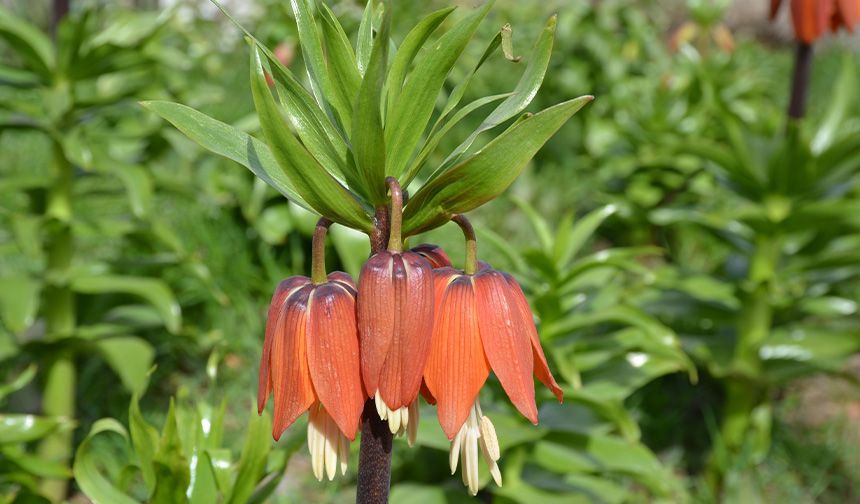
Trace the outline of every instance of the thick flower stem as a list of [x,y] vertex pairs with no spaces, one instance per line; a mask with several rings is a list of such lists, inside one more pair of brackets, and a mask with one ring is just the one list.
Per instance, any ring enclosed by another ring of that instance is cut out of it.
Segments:
[[402,236],[401,232],[402,224],[402,216],[403,196],[400,185],[396,179],[392,177],[386,177],[386,184],[388,185],[391,199],[390,209],[388,250],[394,252],[402,252]]
[[795,61],[794,72],[792,81],[791,96],[788,111],[789,118],[794,119],[800,119],[805,116],[806,100],[808,90],[812,58],[813,52],[812,45],[799,41],[797,47],[795,57]]
[[[393,436],[386,421],[382,420],[377,413],[374,400],[370,399],[365,403],[361,423],[361,435],[356,495],[356,504],[375,504],[387,502],[390,486],[392,444]],[[371,249],[371,256],[385,249],[390,232],[390,219],[389,212],[383,206],[377,209],[374,232],[370,235]]]
[[467,218],[462,213],[454,216],[451,220],[459,226],[463,232],[466,243],[466,253],[464,267],[464,273],[471,275],[477,271],[477,244],[476,235],[473,227]]
[[[47,260],[47,278],[51,280],[44,290],[42,303],[46,325],[47,338],[52,341],[59,341],[74,334],[76,321],[75,296],[68,283],[68,277],[74,253],[74,244],[71,226],[71,210],[72,167],[65,158],[60,145],[54,145],[54,181],[49,193],[45,212],[49,228],[45,249]],[[47,416],[71,419],[75,417],[75,400],[76,374],[74,356],[71,351],[64,350],[59,352],[47,366],[42,401],[42,413]],[[66,430],[47,435],[38,447],[39,456],[50,461],[66,464],[71,460],[73,445],[72,431]],[[53,502],[63,501],[67,493],[68,481],[64,479],[45,479],[40,486],[41,493]]]
[[318,285],[326,282],[327,278],[325,262],[325,240],[328,229],[332,222],[324,217],[317,222],[313,237],[312,246],[312,273],[311,278],[314,284]]

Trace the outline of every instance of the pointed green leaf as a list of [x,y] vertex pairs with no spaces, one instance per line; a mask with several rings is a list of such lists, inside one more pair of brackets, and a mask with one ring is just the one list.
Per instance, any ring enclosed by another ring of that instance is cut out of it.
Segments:
[[140,277],[109,275],[96,275],[92,276],[79,276],[72,279],[72,288],[77,292],[88,294],[124,293],[140,297],[144,299],[157,309],[167,329],[172,333],[177,333],[181,326],[181,312],[180,307],[168,285],[160,279]]
[[95,504],[138,504],[135,500],[116,487],[102,472],[100,465],[117,462],[103,460],[103,455],[92,448],[91,443],[96,436],[105,433],[112,433],[119,434],[127,441],[128,435],[124,427],[114,419],[104,418],[94,423],[88,435],[79,445],[74,459],[73,472],[75,481],[85,495]]
[[154,458],[154,463],[156,479],[156,485],[150,501],[154,504],[177,504],[189,501],[185,494],[190,482],[190,474],[188,462],[184,455],[181,441],[178,430],[174,401],[171,400],[158,448]]
[[144,419],[140,410],[138,402],[138,398],[135,394],[132,398],[129,409],[129,428],[134,452],[138,458],[140,468],[149,494],[153,492],[156,482],[153,461],[158,448],[159,436],[157,430]]
[[617,206],[610,204],[592,211],[583,217],[573,225],[568,227],[566,232],[559,230],[555,251],[555,256],[558,264],[564,266],[580,251],[582,247],[592,236],[597,229],[606,219],[617,211]]
[[133,215],[138,218],[143,218],[148,214],[151,204],[153,189],[153,183],[148,173],[144,168],[134,165],[125,165],[123,166],[116,166],[114,173],[118,174],[124,185],[129,198],[129,202]]
[[324,111],[318,106],[313,97],[302,85],[288,68],[266,47],[246,29],[219,3],[213,0],[222,13],[253,42],[257,49],[265,55],[276,84],[276,90],[284,112],[304,145],[320,164],[338,172],[352,189],[364,194],[361,179],[347,166],[346,159],[348,147],[343,134],[330,120]]
[[225,495],[229,493],[231,486],[232,453],[230,449],[216,448],[208,449],[203,452],[206,459],[214,476],[217,487],[220,492]]
[[429,48],[425,57],[421,58],[414,70],[410,73],[397,101],[387,111],[385,138],[386,146],[387,174],[399,177],[405,168],[432,114],[439,93],[450,71],[488,11],[494,2],[490,0],[483,6],[463,19]]
[[293,135],[285,123],[265,81],[259,50],[255,46],[252,50],[251,67],[252,92],[262,128],[275,158],[303,198],[316,212],[336,222],[368,232],[373,228],[369,217],[355,197],[325,170]]
[[318,3],[322,29],[323,40],[325,40],[326,56],[333,78],[334,85],[338,88],[340,93],[347,98],[351,98],[357,95],[362,80],[357,67],[356,58],[347,36],[332,10],[323,2]]
[[382,204],[386,201],[385,172],[385,147],[382,120],[380,113],[381,96],[387,67],[389,44],[390,10],[384,17],[381,27],[375,39],[370,61],[358,95],[351,137],[356,166],[364,181],[363,185],[367,188],[371,204],[375,206]]
[[421,188],[409,202],[404,213],[404,235],[407,236],[436,227],[446,222],[455,214],[469,211],[496,197],[512,183],[534,155],[553,134],[575,113],[594,98],[590,96],[584,96],[551,107],[516,123],[473,156],[453,167]]
[[324,108],[330,105],[345,131],[350,131],[352,118],[352,96],[345,95],[343,89],[335,83],[340,77],[329,69],[325,52],[314,16],[313,0],[289,0],[296,20],[301,49],[310,78],[310,83],[319,104]]
[[525,109],[535,96],[543,81],[551,56],[558,16],[554,15],[549,19],[530,56],[527,67],[510,97],[500,104],[466,140],[457,147],[443,164],[443,166],[453,164],[472,144],[481,133],[493,128],[517,115]]
[[398,48],[391,65],[386,82],[387,94],[387,109],[392,109],[397,103],[407,72],[419,51],[436,28],[454,11],[456,7],[450,7],[433,12],[421,20],[416,26],[412,28]]
[[184,134],[207,150],[232,160],[244,166],[291,201],[305,208],[310,208],[297,192],[294,185],[280,167],[266,144],[248,134],[184,105],[162,101],[140,102],[144,107],[157,114],[172,124]]
[[[411,161],[402,178],[402,183],[404,187],[408,186],[411,181],[419,174],[424,164],[448,132],[471,113],[488,104],[509,97],[510,93],[490,96],[480,98],[466,105],[458,111],[438,130],[434,127],[429,137],[413,160]],[[440,117],[441,121],[445,117]]]
[[48,37],[33,25],[15,15],[4,7],[0,6],[0,38],[6,40],[28,67],[38,73],[44,78],[49,78],[55,65],[53,45]]
[[367,0],[366,4],[357,34],[356,53],[357,64],[360,75],[364,77],[370,58],[372,49],[373,33],[374,0]]
[[110,367],[116,372],[125,388],[133,394],[139,395],[144,392],[148,384],[148,374],[153,365],[155,350],[146,340],[132,336],[126,337],[115,337],[98,340],[96,346]]

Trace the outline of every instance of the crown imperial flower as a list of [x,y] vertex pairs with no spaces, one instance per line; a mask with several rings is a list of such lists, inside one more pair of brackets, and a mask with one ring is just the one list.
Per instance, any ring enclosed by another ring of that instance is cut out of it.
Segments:
[[[274,396],[273,438],[277,439],[304,412],[309,411],[308,440],[315,477],[322,479],[324,470],[329,480],[333,479],[338,467],[345,474],[349,451],[349,442],[355,439],[364,400],[360,377],[358,335],[355,317],[355,286],[347,273],[337,272],[325,276],[322,256],[314,253],[314,279],[302,276],[291,277],[282,281],[276,289],[269,307],[258,388],[258,412],[262,413],[270,394]],[[327,222],[324,218],[317,227],[314,239],[315,252],[322,250]]]
[[414,428],[417,424],[418,407],[415,403],[421,386],[422,372],[429,353],[434,307],[433,267],[421,254],[410,251],[403,252],[400,234],[400,216],[402,201],[399,186],[391,177],[388,181],[392,193],[391,230],[388,249],[379,252],[369,259],[362,269],[359,280],[357,313],[361,347],[361,370],[365,388],[369,396],[374,398],[380,418],[388,421],[390,432],[398,434],[409,432],[410,443],[414,443]]
[[432,346],[424,375],[426,385],[436,402],[438,419],[443,430],[451,442],[451,470],[455,471],[458,449],[463,455],[463,481],[473,494],[477,491],[477,447],[480,442],[484,456],[498,485],[502,477],[497,476],[497,451],[489,450],[488,446],[497,446],[495,432],[489,419],[482,414],[477,396],[492,369],[514,406],[534,424],[538,422],[533,375],[550,388],[560,402],[563,397],[563,392],[550,373],[527,301],[520,287],[512,277],[476,260],[476,243],[473,228],[463,216],[453,218],[462,227],[467,238],[467,256],[465,269],[461,271],[448,267],[435,270],[436,313],[433,326]]
[[[842,27],[851,32],[860,19],[860,0],[790,0],[790,9],[796,37],[807,45],[814,42],[829,30],[835,32]],[[775,18],[784,0],[771,0],[771,19]]]

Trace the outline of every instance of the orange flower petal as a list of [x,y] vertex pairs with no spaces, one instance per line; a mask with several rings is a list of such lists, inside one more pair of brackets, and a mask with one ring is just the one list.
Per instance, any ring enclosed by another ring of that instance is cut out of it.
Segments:
[[367,395],[372,396],[378,388],[379,376],[390,346],[394,331],[394,311],[393,307],[394,287],[391,278],[393,263],[392,255],[385,250],[370,258],[363,267],[359,279],[357,306],[357,318],[360,341],[361,371]]
[[793,0],[791,6],[792,18],[796,36],[802,41],[809,44],[815,41],[825,31],[827,21],[829,17],[823,5],[819,0]]
[[313,285],[304,285],[287,298],[284,309],[278,315],[275,321],[274,338],[271,349],[271,369],[274,394],[274,414],[273,437],[277,440],[285,429],[294,422],[297,417],[306,411],[316,399],[307,362],[307,345],[306,336],[309,295],[313,289]]
[[853,32],[855,26],[860,18],[860,3],[856,0],[836,0],[836,7],[832,21],[832,30],[835,31],[841,26],[845,27],[848,31]]
[[437,310],[433,331],[433,344],[425,371],[425,381],[430,391],[437,401],[437,414],[442,428],[449,439],[453,439],[466,419],[478,393],[489,373],[489,366],[485,357],[480,338],[477,318],[474,287],[469,276],[462,275],[454,278],[448,286]]
[[394,286],[394,297],[389,305],[394,314],[394,326],[387,357],[382,367],[379,382],[380,396],[391,410],[410,405],[415,400],[418,394],[425,364],[429,355],[434,311],[434,288],[432,266],[417,253],[406,252],[393,255],[392,279]]
[[342,433],[350,440],[354,441],[364,403],[360,374],[358,333],[356,328],[354,295],[347,286],[335,281],[331,281],[315,287],[310,297],[308,313],[307,341],[308,363],[315,391],[320,401],[337,424]]
[[339,271],[336,271],[329,274],[327,278],[329,282],[338,282],[348,287],[354,294],[356,290],[356,286],[351,276],[347,273]]
[[563,391],[555,380],[550,371],[546,360],[527,300],[521,288],[514,278],[509,275],[503,273],[508,285],[511,287],[510,296],[516,304],[520,311],[522,319],[529,336],[534,354],[534,372],[539,381],[540,381],[551,390],[560,403],[563,399]]
[[417,253],[426,259],[430,263],[433,268],[451,267],[452,264],[447,254],[442,248],[437,245],[424,243],[411,248],[411,251]]
[[288,278],[280,282],[273,295],[268,311],[264,344],[260,367],[258,386],[258,414],[262,414],[272,389],[272,382],[270,372],[271,350],[275,335],[278,318],[285,308],[286,299],[299,288],[312,282],[308,277],[297,276]]
[[529,314],[529,320],[523,320],[523,315],[513,295],[509,293],[511,289],[503,275],[495,270],[485,270],[474,276],[478,325],[485,355],[490,365],[511,401],[522,414],[534,424],[538,421],[533,377],[534,361],[532,346],[526,325],[533,324]]

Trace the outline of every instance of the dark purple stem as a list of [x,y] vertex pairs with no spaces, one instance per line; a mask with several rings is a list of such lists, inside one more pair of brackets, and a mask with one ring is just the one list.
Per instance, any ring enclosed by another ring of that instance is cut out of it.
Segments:
[[802,42],[798,42],[795,58],[795,63],[788,114],[791,119],[800,119],[805,116],[806,106],[806,99],[808,92],[809,82],[813,52],[812,45]]
[[[356,504],[387,504],[390,486],[392,445],[393,436],[389,429],[387,422],[381,420],[372,399],[365,402],[361,425],[361,436],[356,496]],[[386,249],[390,231],[390,220],[388,210],[384,207],[379,207],[376,213],[374,232],[370,235],[371,255]]]
[[70,8],[70,0],[53,0],[53,4],[51,24],[51,32],[54,36],[56,38],[57,29],[60,21],[68,15]]

